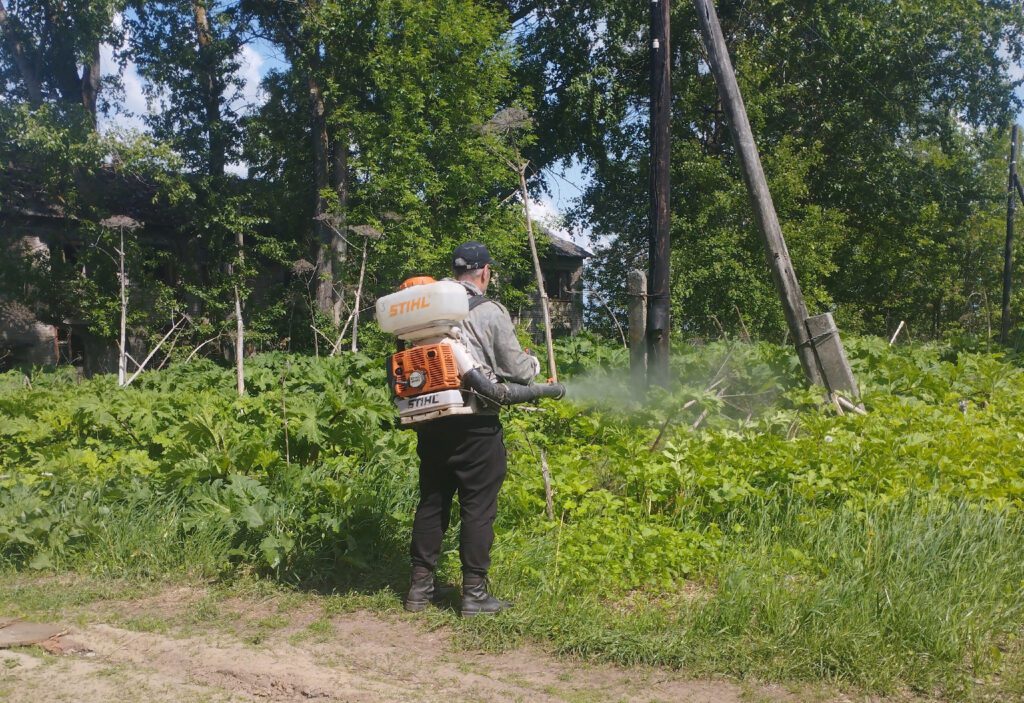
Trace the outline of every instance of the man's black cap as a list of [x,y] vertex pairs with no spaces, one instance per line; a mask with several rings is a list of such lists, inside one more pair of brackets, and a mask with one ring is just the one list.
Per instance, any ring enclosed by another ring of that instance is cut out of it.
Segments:
[[486,246],[480,242],[470,241],[459,246],[453,251],[452,266],[453,270],[458,271],[467,271],[483,268],[485,265],[494,263]]

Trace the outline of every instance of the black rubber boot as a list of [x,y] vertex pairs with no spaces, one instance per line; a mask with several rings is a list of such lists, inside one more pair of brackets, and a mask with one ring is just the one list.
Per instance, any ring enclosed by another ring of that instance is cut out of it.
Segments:
[[485,614],[491,615],[496,614],[512,607],[512,603],[494,597],[488,593],[486,577],[474,575],[464,575],[461,606],[461,616],[468,617]]
[[404,601],[404,609],[411,612],[420,612],[427,608],[435,599],[435,586],[433,573],[424,567],[413,567],[410,587]]
[[454,595],[456,590],[453,586],[441,583],[436,580],[432,572],[423,567],[414,567],[411,579],[411,584],[404,601],[404,606],[407,611],[414,612],[422,612],[429,604],[440,605]]

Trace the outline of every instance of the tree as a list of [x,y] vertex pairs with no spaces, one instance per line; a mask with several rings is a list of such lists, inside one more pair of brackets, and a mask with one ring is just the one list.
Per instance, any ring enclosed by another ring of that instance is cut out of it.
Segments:
[[[988,205],[981,159],[987,128],[1004,124],[1017,105],[1006,68],[1022,56],[1022,17],[1013,2],[901,1],[799,2],[729,0],[717,5],[797,270],[812,308],[839,307],[843,324],[878,332],[903,317],[936,332],[960,315],[966,299],[937,281],[964,277],[958,241],[977,210]],[[615,286],[624,280],[621,262],[643,260],[646,213],[642,206],[646,167],[645,7],[616,0],[591,3],[507,3],[509,13],[530,11],[516,33],[523,50],[519,78],[538,92],[538,143],[532,159],[543,165],[559,159],[579,158],[594,178],[574,215],[575,222],[587,222],[598,236],[615,238],[598,261],[599,284]],[[738,192],[739,178],[715,89],[705,67],[691,6],[677,3],[673,17],[673,176],[674,308],[684,332],[710,332],[736,319],[737,306],[765,332],[781,331],[781,315],[772,297],[748,210]]]
[[[252,177],[278,184],[269,214],[279,229],[295,232],[327,208],[330,238],[315,235],[317,251],[344,252],[345,223],[368,224],[386,231],[367,266],[367,286],[372,293],[391,286],[407,272],[443,273],[448,267],[447,257],[457,240],[478,237],[495,245],[496,251],[510,253],[507,282],[526,270],[514,209],[499,202],[516,190],[516,180],[479,127],[517,96],[511,77],[512,52],[501,36],[506,26],[501,16],[474,2],[396,0],[355,2],[326,1],[298,6],[272,3],[260,20],[292,60],[288,70],[274,73],[265,81],[269,101],[250,122],[246,156]],[[333,260],[329,278],[324,256],[316,259],[318,285],[331,287],[334,297],[330,308],[319,294],[320,309],[329,314],[353,299],[360,260]],[[313,65],[323,95],[324,123],[305,117],[311,107],[308,75]],[[315,61],[298,53],[317,46]],[[328,158],[325,188],[323,156]]]
[[243,83],[238,75],[240,51],[247,38],[249,22],[236,3],[219,3],[212,0],[132,0],[133,14],[126,17],[130,40],[129,54],[147,83],[149,98],[159,103],[160,109],[145,118],[157,139],[174,145],[192,168],[215,178],[224,177],[226,165],[238,158],[241,138],[239,93]]
[[113,19],[124,4],[116,0],[70,0],[63,2],[51,0],[6,0],[0,0],[0,84],[13,89],[6,97],[0,97],[1,102],[25,101],[35,110],[47,102],[57,104],[66,109],[83,109],[95,126],[98,99],[101,88],[100,45],[105,41],[114,41],[118,31]]

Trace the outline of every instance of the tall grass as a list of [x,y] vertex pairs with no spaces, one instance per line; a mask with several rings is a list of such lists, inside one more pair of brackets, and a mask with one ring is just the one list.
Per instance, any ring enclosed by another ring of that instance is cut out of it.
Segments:
[[[502,493],[492,575],[499,593],[517,600],[516,609],[498,619],[462,622],[449,610],[428,614],[428,622],[452,626],[467,643],[495,649],[530,638],[565,653],[614,661],[684,667],[691,675],[722,674],[780,680],[833,681],[874,692],[908,687],[953,697],[990,693],[994,699],[1024,698],[1024,516],[1024,482],[1011,458],[1020,449],[1024,372],[996,356],[969,355],[941,362],[936,350],[916,347],[897,352],[870,340],[850,345],[873,412],[866,418],[822,413],[819,394],[799,388],[790,350],[761,345],[740,350],[747,357],[731,383],[755,404],[710,415],[699,433],[679,417],[658,452],[650,447],[684,401],[698,398],[713,411],[719,401],[701,388],[681,388],[632,413],[568,403],[542,405],[543,412],[510,414],[507,423],[511,467]],[[0,391],[0,569],[75,571],[106,577],[240,579],[253,575],[283,587],[348,593],[353,607],[396,607],[408,577],[407,546],[416,497],[414,439],[387,426],[393,416],[379,365],[360,355],[321,361],[267,354],[248,365],[250,396],[238,399],[229,373],[208,364],[156,373],[138,387],[115,393],[107,378],[71,387],[58,379]],[[710,349],[675,359],[683,378],[716,371],[732,350]],[[537,463],[538,449],[546,449],[554,480],[555,521],[544,520],[544,492]],[[441,575],[457,580],[457,518],[453,520]],[[579,369],[586,369],[583,343],[577,340]]]
[[534,546],[530,564],[507,564],[503,570],[518,606],[503,619],[462,625],[466,641],[477,646],[503,646],[524,637],[550,641],[560,652],[632,664],[642,663],[682,667],[696,674],[727,674],[779,680],[834,681],[873,691],[891,691],[906,684],[922,692],[973,690],[976,681],[1020,678],[1021,657],[1003,657],[1020,635],[1024,597],[1024,520],[1017,514],[918,495],[859,509],[847,506],[826,512],[795,500],[770,501],[730,520],[747,528],[729,540],[725,556],[702,580],[674,594],[637,594],[610,601],[574,589],[554,575],[552,549]]

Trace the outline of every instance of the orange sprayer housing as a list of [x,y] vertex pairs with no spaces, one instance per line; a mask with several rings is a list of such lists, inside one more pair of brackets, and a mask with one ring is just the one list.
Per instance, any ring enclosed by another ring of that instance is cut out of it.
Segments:
[[437,282],[432,276],[417,276],[406,279],[400,286],[398,290],[400,291],[413,286],[433,283]]
[[[450,345],[440,343],[413,347],[392,355],[390,362],[390,368],[394,394],[401,399],[444,390],[459,389],[461,384],[457,363]],[[418,389],[408,385],[409,377],[415,371],[422,371],[425,376],[425,382]]]

